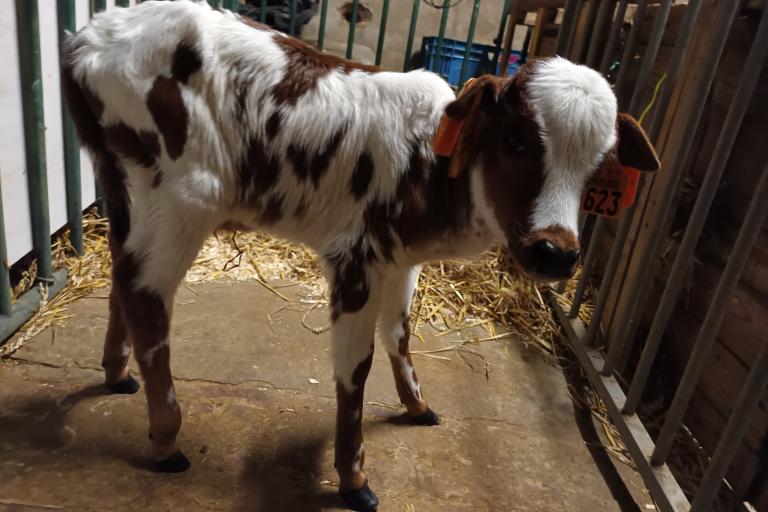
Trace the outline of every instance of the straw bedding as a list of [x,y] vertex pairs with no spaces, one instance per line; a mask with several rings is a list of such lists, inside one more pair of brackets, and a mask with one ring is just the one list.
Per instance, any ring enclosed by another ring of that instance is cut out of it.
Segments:
[[[460,333],[463,341],[446,343],[444,347],[436,350],[413,350],[414,355],[438,359],[459,357],[475,371],[484,371],[488,376],[493,363],[474,348],[481,343],[512,338],[535,348],[549,361],[566,369],[580,371],[574,357],[560,339],[560,329],[544,299],[543,294],[552,294],[562,306],[568,308],[575,292],[577,277],[569,281],[563,293],[557,293],[554,286],[536,284],[515,273],[502,251],[495,249],[471,260],[450,260],[426,265],[421,275],[412,310],[414,336],[421,338],[420,330],[427,325],[438,331],[438,337],[450,333]],[[285,301],[284,309],[303,312],[302,326],[316,334],[328,329],[329,325],[311,325],[307,318],[312,311],[327,307],[326,289],[322,266],[308,248],[258,233],[220,232],[208,239],[186,277],[186,284],[224,280],[255,280]],[[66,306],[109,285],[111,264],[108,247],[106,220],[92,212],[84,217],[84,256],[77,257],[65,232],[56,240],[53,250],[54,268],[68,268],[68,281],[64,289],[36,313],[9,342],[0,348],[0,358],[9,356],[28,340],[47,328],[61,324],[71,317]],[[568,388],[575,404],[589,409],[602,431],[605,448],[620,461],[632,466],[632,462],[617,431],[608,418],[605,406],[590,385],[580,389]],[[37,266],[33,263],[13,290],[14,299],[34,287]],[[299,300],[289,299],[274,282],[280,280],[297,283]],[[591,315],[594,288],[589,287],[579,317],[587,323]],[[465,328],[483,326],[486,336],[468,335]],[[695,473],[689,457],[679,460],[686,473]]]

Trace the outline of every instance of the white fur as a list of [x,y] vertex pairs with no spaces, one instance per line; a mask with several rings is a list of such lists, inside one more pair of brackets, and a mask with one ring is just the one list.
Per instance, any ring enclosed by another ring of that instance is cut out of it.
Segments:
[[545,149],[544,184],[535,204],[531,217],[531,230],[536,231],[559,225],[576,233],[580,193],[587,178],[595,169],[603,156],[616,142],[617,101],[609,84],[599,73],[587,67],[557,57],[537,63],[527,89],[537,122],[540,128]]
[[161,349],[169,345],[168,341],[167,339],[159,342],[153,346],[148,349],[144,354],[144,360],[147,366],[147,367],[151,367],[153,363],[156,353]]

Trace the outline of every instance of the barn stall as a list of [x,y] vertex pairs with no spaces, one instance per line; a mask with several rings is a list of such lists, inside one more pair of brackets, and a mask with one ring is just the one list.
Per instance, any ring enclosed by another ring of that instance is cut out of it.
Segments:
[[[416,335],[426,338],[424,350],[414,351],[438,371],[456,372],[462,365],[488,381],[524,343],[570,373],[585,375],[590,385],[570,385],[576,402],[592,411],[605,445],[619,463],[636,469],[651,496],[634,489],[635,499],[664,510],[726,510],[766,506],[765,296],[762,233],[766,212],[751,198],[765,195],[764,111],[766,23],[761,2],[683,2],[571,1],[558,10],[558,2],[415,2],[406,9],[386,2],[321,2],[316,15],[302,29],[296,0],[282,14],[287,30],[331,52],[396,69],[425,65],[445,75],[457,87],[478,70],[513,73],[517,60],[556,53],[597,68],[613,80],[622,108],[642,120],[662,158],[663,170],[655,179],[641,180],[635,203],[610,218],[585,196],[582,238],[586,246],[582,271],[570,282],[545,288],[502,272],[509,265],[500,251],[474,261],[448,261],[425,268],[413,311]],[[42,339],[68,339],[67,325],[86,338],[100,335],[77,324],[84,317],[99,322],[83,304],[110,285],[105,221],[91,207],[99,200],[87,154],[80,152],[58,92],[58,41],[63,29],[82,27],[92,13],[116,6],[111,2],[34,2],[20,1],[5,7],[4,53],[9,73],[1,99],[7,107],[6,145],[2,150],[4,237],[10,272],[2,274],[4,345],[0,349],[11,365],[34,361],[65,367],[38,348]],[[296,315],[294,328],[320,338],[326,330],[326,302],[321,270],[308,250],[257,234],[221,233],[208,241],[187,278],[188,285],[224,282],[256,283],[275,302],[265,328],[275,330],[273,320],[286,311]],[[579,502],[567,480],[544,494],[569,497],[584,508],[595,504]],[[401,506],[430,510],[415,494],[399,497]],[[15,495],[0,498],[10,503],[42,504],[44,495],[25,501]],[[483,66],[471,60],[475,46],[487,48]],[[322,378],[316,369],[302,372],[310,388]],[[384,411],[397,410],[391,399],[367,403]],[[504,494],[504,490],[474,482],[461,486]],[[455,390],[444,399],[448,410],[461,395]],[[622,468],[630,489],[640,480]],[[193,306],[199,294],[192,288],[184,301]],[[541,509],[517,497],[520,509]],[[296,414],[296,408],[284,404],[282,415]],[[495,508],[469,491],[470,500]],[[236,2],[222,2],[221,8],[234,9]],[[333,489],[332,475],[320,483]],[[441,456],[428,451],[427,462]],[[419,53],[417,35],[425,36]],[[185,334],[195,337],[199,324]]]

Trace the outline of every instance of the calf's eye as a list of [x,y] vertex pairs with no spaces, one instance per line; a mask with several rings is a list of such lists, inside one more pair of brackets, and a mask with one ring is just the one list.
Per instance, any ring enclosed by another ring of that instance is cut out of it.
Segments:
[[525,145],[522,138],[513,130],[507,130],[504,135],[504,143],[505,147],[509,152],[514,153],[522,153],[525,149]]

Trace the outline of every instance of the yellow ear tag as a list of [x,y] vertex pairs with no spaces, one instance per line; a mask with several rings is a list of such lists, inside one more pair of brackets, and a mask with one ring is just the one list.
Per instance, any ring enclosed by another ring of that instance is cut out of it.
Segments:
[[[433,139],[433,151],[436,155],[448,157],[452,156],[453,152],[458,141],[464,123],[464,119],[454,119],[444,114],[441,119],[438,129]],[[458,94],[457,99],[467,90],[474,80],[474,78],[470,78]]]

